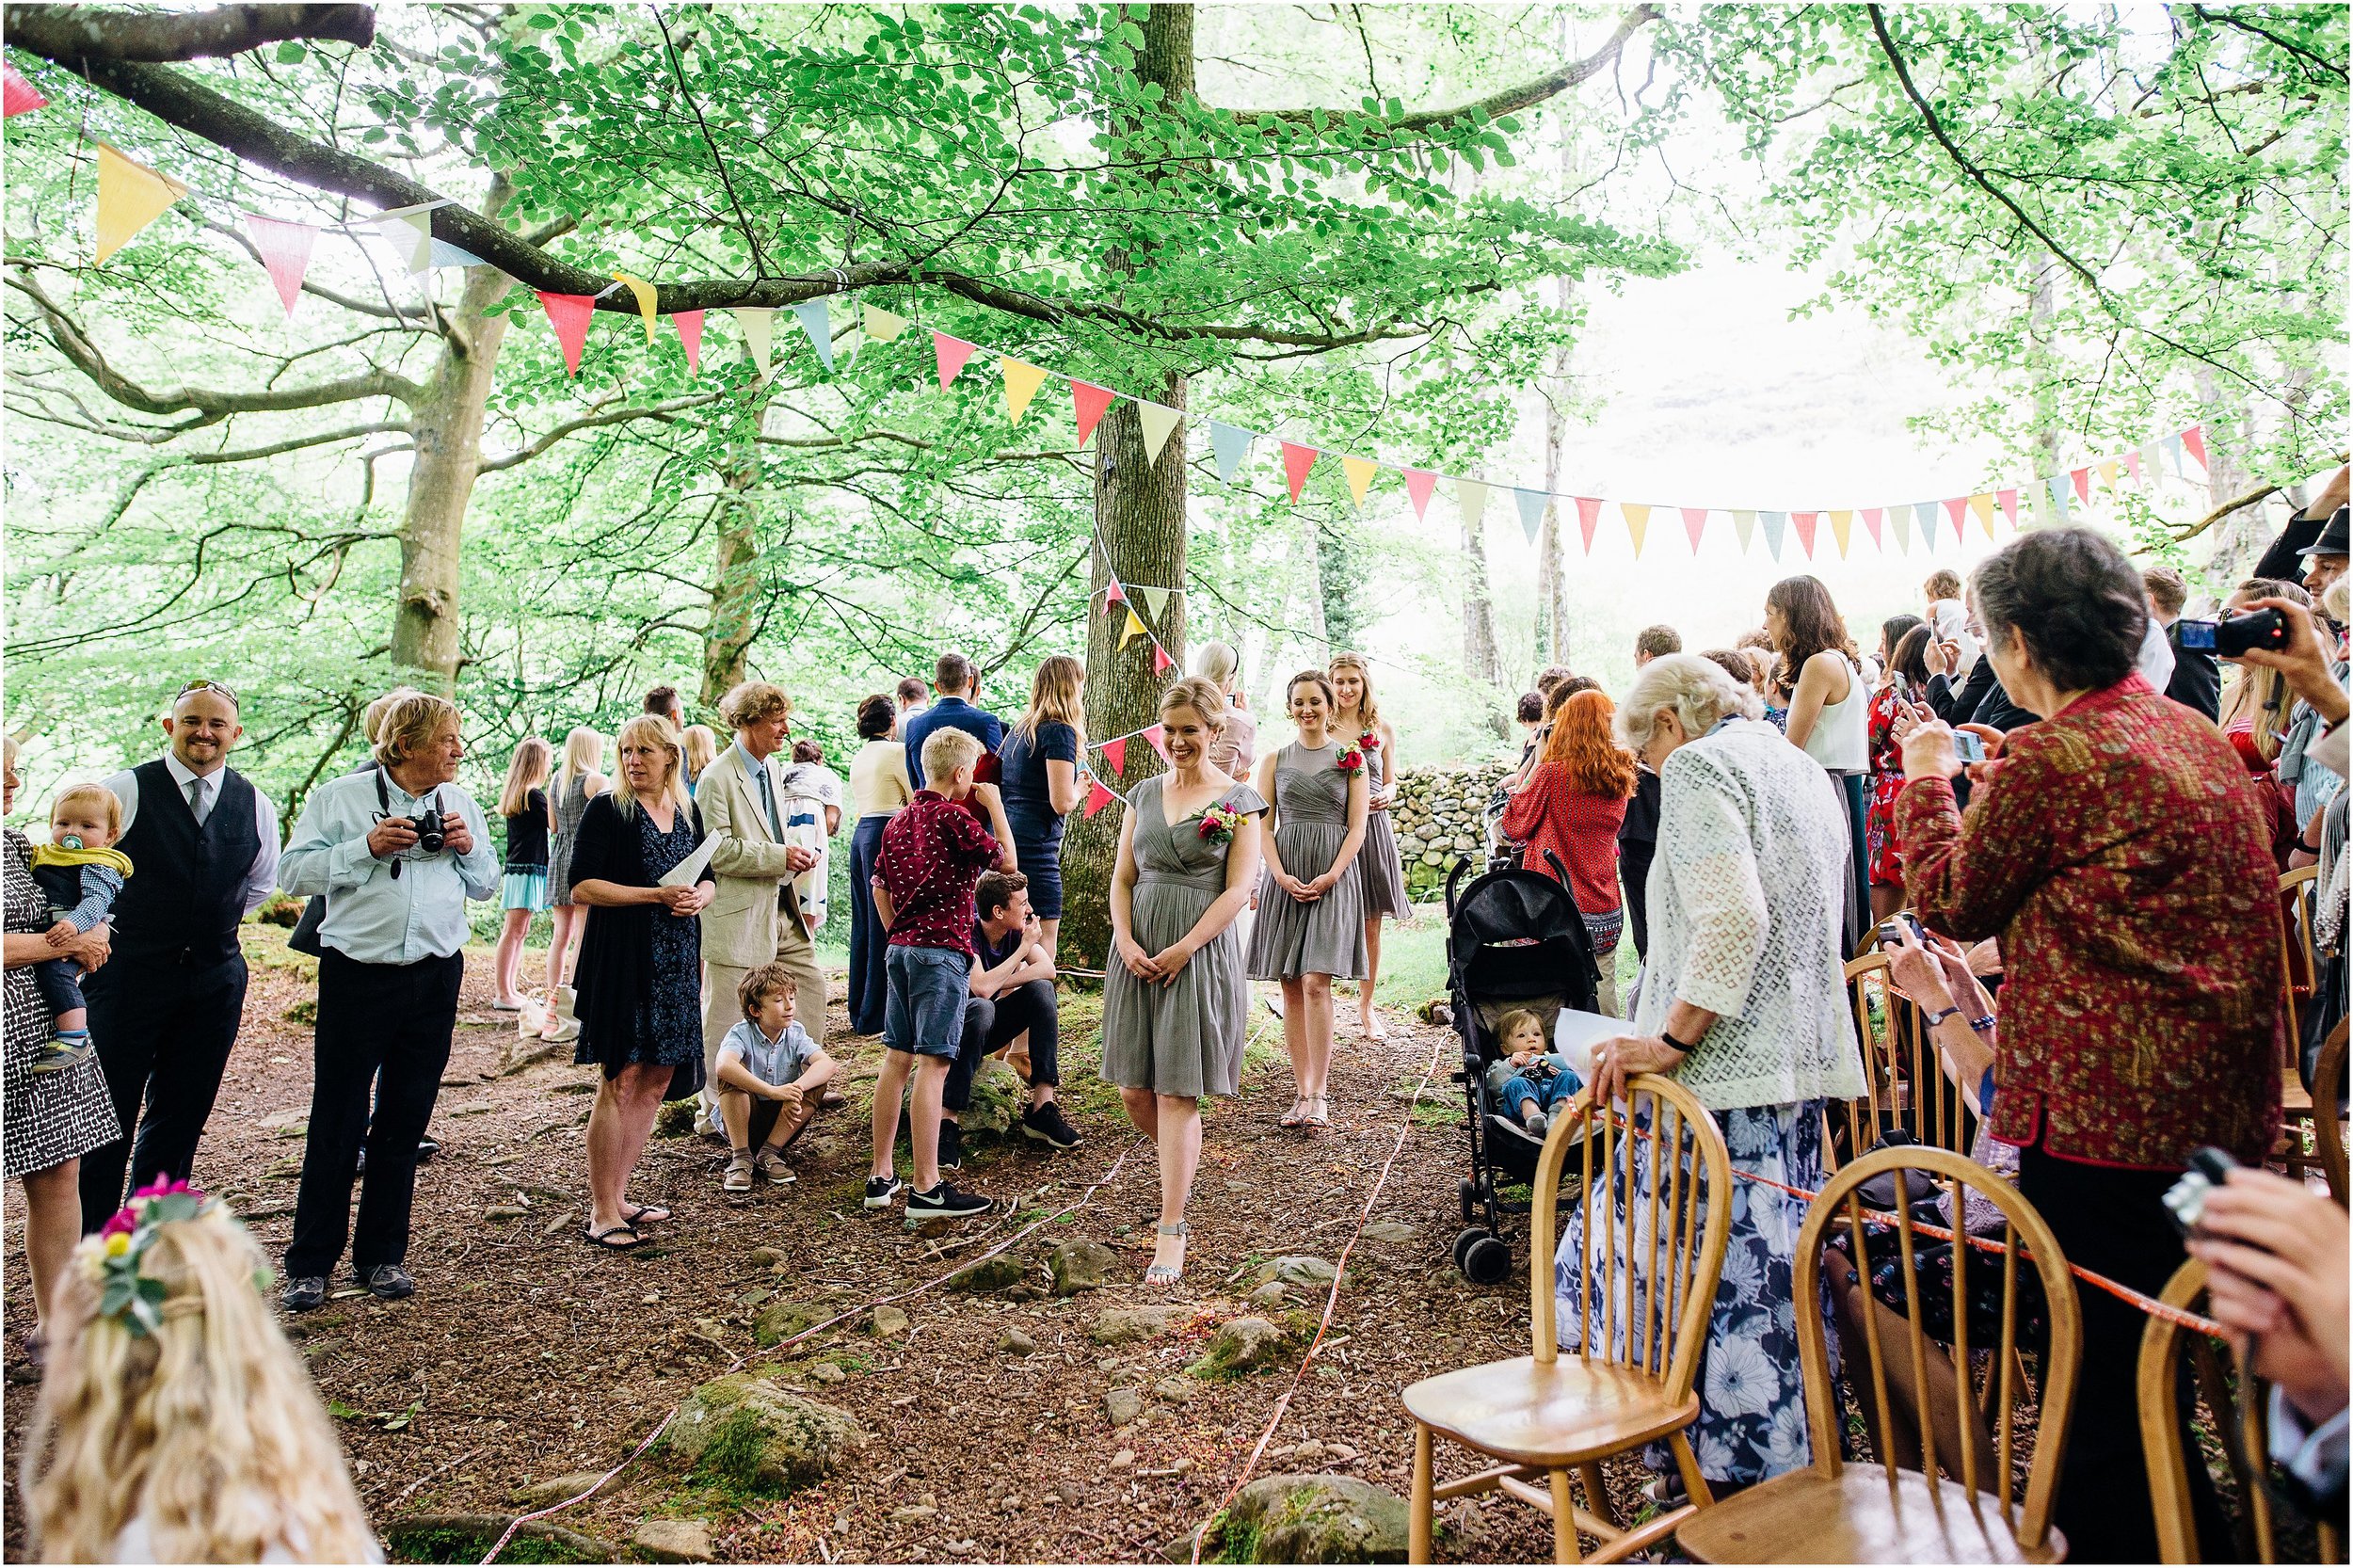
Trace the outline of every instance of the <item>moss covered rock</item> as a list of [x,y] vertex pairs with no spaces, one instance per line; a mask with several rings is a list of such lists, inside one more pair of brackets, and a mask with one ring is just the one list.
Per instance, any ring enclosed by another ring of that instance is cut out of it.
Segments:
[[773,1381],[742,1371],[702,1384],[684,1401],[660,1444],[663,1460],[674,1469],[699,1473],[746,1491],[774,1494],[820,1480],[865,1444],[868,1434],[849,1411],[786,1391]]
[[1217,1525],[1215,1560],[1238,1563],[1364,1563],[1405,1561],[1408,1537],[1408,1505],[1403,1497],[1349,1476],[1329,1474],[1270,1476],[1249,1483]]

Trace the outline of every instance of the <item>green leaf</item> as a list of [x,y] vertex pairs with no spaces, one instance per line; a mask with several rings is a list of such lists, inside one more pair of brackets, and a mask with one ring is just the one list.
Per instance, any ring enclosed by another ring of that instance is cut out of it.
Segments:
[[300,64],[307,56],[308,51],[302,42],[292,40],[287,40],[280,42],[275,54],[276,62],[289,66]]

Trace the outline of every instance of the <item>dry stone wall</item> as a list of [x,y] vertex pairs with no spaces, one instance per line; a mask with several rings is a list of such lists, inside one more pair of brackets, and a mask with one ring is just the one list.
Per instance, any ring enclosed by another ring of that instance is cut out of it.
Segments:
[[1392,823],[1413,895],[1417,899],[1439,896],[1448,874],[1459,860],[1471,859],[1475,872],[1485,866],[1486,828],[1482,814],[1485,804],[1512,768],[1500,762],[1458,769],[1407,769],[1400,777],[1397,802],[1391,808]]

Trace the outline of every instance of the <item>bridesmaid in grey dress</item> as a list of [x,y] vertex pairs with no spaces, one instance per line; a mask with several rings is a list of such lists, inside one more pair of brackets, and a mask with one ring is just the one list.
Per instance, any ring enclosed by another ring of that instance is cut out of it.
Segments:
[[1249,1000],[1244,956],[1235,926],[1256,881],[1264,800],[1248,783],[1238,783],[1207,761],[1225,711],[1222,696],[1208,681],[1193,677],[1174,683],[1162,696],[1159,712],[1170,772],[1145,779],[1130,791],[1109,902],[1115,960],[1106,974],[1101,1078],[1118,1086],[1130,1119],[1156,1143],[1162,1192],[1154,1262],[1144,1277],[1146,1286],[1171,1286],[1181,1274],[1187,1234],[1184,1214],[1200,1153],[1200,1097],[1238,1091]]
[[1404,872],[1389,813],[1399,770],[1395,730],[1381,715],[1366,662],[1360,654],[1344,651],[1333,656],[1328,668],[1337,705],[1332,730],[1345,745],[1352,738],[1365,752],[1369,794],[1366,840],[1357,859],[1364,898],[1366,966],[1358,989],[1361,1030],[1374,1041],[1386,1040],[1387,1032],[1373,1004],[1379,972],[1382,927],[1385,918],[1411,919]]
[[1299,739],[1259,760],[1258,792],[1273,802],[1274,827],[1264,847],[1265,863],[1249,952],[1249,972],[1254,979],[1279,981],[1282,986],[1286,1042],[1297,1084],[1297,1096],[1282,1126],[1329,1127],[1327,1083],[1333,1043],[1333,978],[1361,978],[1366,972],[1364,898],[1354,865],[1367,833],[1369,790],[1360,747],[1329,732],[1337,708],[1333,685],[1321,670],[1306,670],[1291,678],[1286,701]]

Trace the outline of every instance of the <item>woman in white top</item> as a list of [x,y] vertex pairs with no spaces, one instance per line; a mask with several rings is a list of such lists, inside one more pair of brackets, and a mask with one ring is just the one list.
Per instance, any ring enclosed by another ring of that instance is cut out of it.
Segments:
[[850,764],[848,788],[855,821],[847,876],[853,915],[849,936],[850,972],[847,1009],[854,1035],[878,1034],[883,1029],[887,989],[885,954],[888,934],[872,899],[872,885],[885,824],[911,799],[913,789],[907,770],[905,744],[896,738],[900,714],[889,697],[876,693],[864,698],[857,707],[856,725],[862,744]]
[[[1738,717],[1747,705],[1723,669],[1705,658],[1673,654],[1642,667],[1618,712],[1618,736],[1660,776],[1660,814],[1648,915],[1650,944],[1631,1032],[1595,1047],[1595,1096],[1622,1096],[1626,1079],[1641,1072],[1672,1074],[1714,1114],[1734,1167],[1779,1185],[1732,1181],[1729,1240],[1699,1372],[1701,1412],[1689,1438],[1711,1485],[1747,1485],[1810,1463],[1792,1290],[1796,1240],[1811,1192],[1824,1182],[1823,1101],[1860,1096],[1865,1085],[1840,964],[1846,827],[1824,775],[1763,721]],[[1576,1349],[1587,1283],[1572,1261],[1558,1275],[1561,1344]],[[1628,1208],[1647,1202],[1648,1161],[1624,1188]],[[1582,1256],[1581,1214],[1572,1222],[1558,1256]]]
[[1868,757],[1867,724],[1869,695],[1851,638],[1826,587],[1813,576],[1801,575],[1782,580],[1768,592],[1766,625],[1778,657],[1776,682],[1791,693],[1786,727],[1787,739],[1806,752],[1837,782],[1848,818],[1851,863],[1847,873],[1850,895],[1842,919],[1849,951],[1855,951],[1870,910],[1865,841]]

